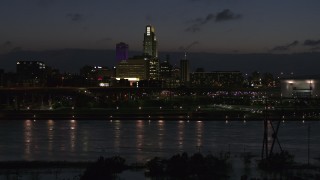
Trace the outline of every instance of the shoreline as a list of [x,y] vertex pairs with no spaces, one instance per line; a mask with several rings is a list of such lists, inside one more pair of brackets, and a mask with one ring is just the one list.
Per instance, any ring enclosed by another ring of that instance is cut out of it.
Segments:
[[[174,112],[171,110],[158,112],[152,111],[142,111],[138,112],[134,111],[118,111],[102,110],[70,111],[27,110],[7,110],[3,111],[0,111],[0,121],[3,120],[146,120],[146,121],[150,120],[182,121],[262,121],[266,119],[265,113],[259,114],[247,114],[243,112],[237,111],[214,111],[192,112],[186,111]],[[267,120],[280,121],[320,121],[320,116],[281,116],[274,114],[276,115],[269,115]]]

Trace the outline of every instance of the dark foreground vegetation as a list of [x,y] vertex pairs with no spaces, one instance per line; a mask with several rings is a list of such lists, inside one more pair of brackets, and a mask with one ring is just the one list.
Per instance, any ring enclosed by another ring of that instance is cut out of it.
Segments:
[[[26,162],[22,161],[14,162],[0,162],[0,168],[3,174],[7,172],[7,177],[14,177],[8,175],[8,173],[15,174],[21,178],[25,169],[35,170],[44,169],[68,169],[77,168],[81,170],[75,177],[69,179],[92,180],[107,180],[120,179],[119,175],[123,172],[128,170],[140,172],[144,172],[145,177],[152,179],[163,180],[183,179],[187,180],[218,179],[239,179],[243,180],[274,179],[292,179],[296,180],[309,179],[320,179],[320,169],[319,162],[314,164],[299,164],[294,161],[294,156],[285,151],[271,154],[268,158],[256,160],[258,159],[250,153],[245,153],[241,154],[240,158],[243,162],[244,171],[235,173],[236,169],[242,168],[233,165],[234,157],[229,153],[222,153],[215,155],[210,154],[204,155],[200,153],[196,153],[192,155],[188,155],[187,153],[177,154],[169,158],[165,158],[155,157],[144,164],[136,164],[128,165],[125,159],[119,156],[115,156],[107,158],[103,157],[99,157],[97,161],[93,162],[46,162],[38,161]],[[41,179],[39,175],[32,179]],[[57,173],[60,171],[51,171]]]
[[227,179],[232,168],[229,158],[230,157],[228,153],[224,154],[221,153],[219,156],[214,156],[210,154],[206,156],[199,153],[197,153],[189,157],[187,153],[179,154],[173,156],[169,159],[163,159],[156,157],[149,161],[146,166],[147,168],[146,176],[155,177],[161,177],[171,179]]

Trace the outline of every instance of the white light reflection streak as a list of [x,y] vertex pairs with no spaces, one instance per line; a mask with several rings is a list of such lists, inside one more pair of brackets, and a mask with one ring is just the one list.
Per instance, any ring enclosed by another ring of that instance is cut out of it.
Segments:
[[184,121],[179,121],[178,128],[178,144],[179,142],[178,146],[180,151],[183,151],[184,133],[185,124]]
[[76,120],[70,120],[70,146],[71,152],[74,152],[76,144],[76,130],[77,124]]
[[164,126],[165,124],[163,120],[159,120],[158,123],[158,148],[161,150],[163,147],[163,138],[165,134],[165,130]]
[[33,139],[32,135],[33,125],[33,121],[29,120],[25,120],[24,123],[24,141],[25,149],[24,147],[25,153],[25,159],[27,160],[31,160],[32,157],[31,152],[31,148]]
[[203,122],[201,121],[197,121],[196,124],[196,136],[197,140],[196,138],[197,144],[196,142],[197,146],[197,150],[201,151],[200,150],[200,149],[202,146],[203,130]]
[[120,153],[121,139],[121,122],[120,120],[116,120],[114,124],[114,147],[116,152],[119,153]]
[[48,120],[47,124],[48,130],[48,151],[49,155],[52,155],[53,146],[54,132],[54,121],[52,120]]
[[144,140],[144,121],[140,120],[139,120],[137,121],[136,122],[136,146],[138,151],[141,151],[143,146]]

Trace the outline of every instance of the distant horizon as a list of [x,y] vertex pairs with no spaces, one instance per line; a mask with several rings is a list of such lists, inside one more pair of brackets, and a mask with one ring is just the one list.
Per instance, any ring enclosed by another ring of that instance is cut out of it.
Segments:
[[[219,53],[197,52],[188,52],[188,59],[190,60],[191,72],[195,71],[196,68],[204,68],[206,72],[215,71],[239,71],[245,74],[249,74],[254,71],[269,72],[275,75],[279,75],[282,71],[285,74],[289,74],[292,72],[296,75],[306,75],[319,74],[317,66],[320,66],[320,52],[286,53]],[[109,49],[91,49],[69,48],[65,48],[59,49],[37,51],[26,51],[22,50],[3,54],[0,54],[0,69],[3,69],[7,72],[15,72],[16,61],[20,60],[31,61],[43,61],[47,65],[60,70],[62,72],[79,73],[80,68],[86,65],[97,65],[110,67],[110,68],[116,65],[115,54],[115,50]],[[173,65],[179,66],[179,60],[184,58],[184,51],[168,52],[163,52],[159,51],[159,58],[161,62],[165,60],[168,53],[170,56],[170,63]],[[136,55],[142,55],[142,51],[129,51],[129,57],[132,57]]]
[[2,0],[0,8],[0,20],[2,24],[0,31],[0,52],[7,52],[13,50],[39,50],[63,48],[100,49],[113,49],[118,41],[128,43],[131,50],[142,50],[143,34],[147,25],[152,25],[155,29],[159,51],[174,52],[185,49],[199,52],[218,53],[231,53],[235,52],[246,53],[265,53],[272,52],[283,53],[320,51],[320,28],[319,19],[320,13],[319,9],[320,1],[316,0],[281,0],[256,1],[252,0],[245,1],[233,0],[171,0],[153,1],[143,0],[137,1],[125,0],[119,1],[115,0],[101,1],[71,0],[67,1],[61,0]]

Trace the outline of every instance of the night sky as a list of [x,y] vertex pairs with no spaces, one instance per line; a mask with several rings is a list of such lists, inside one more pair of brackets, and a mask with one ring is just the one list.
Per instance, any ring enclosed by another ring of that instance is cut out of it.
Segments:
[[160,52],[181,52],[185,49],[194,53],[251,54],[285,54],[317,52],[320,48],[320,0],[314,0],[189,0],[64,0],[1,0],[0,5],[0,54],[24,51],[41,51],[65,49],[80,49],[101,50],[106,49],[113,50],[116,43],[122,41],[128,43],[131,51],[137,52],[142,51],[142,45],[144,29],[148,23],[155,27]]

